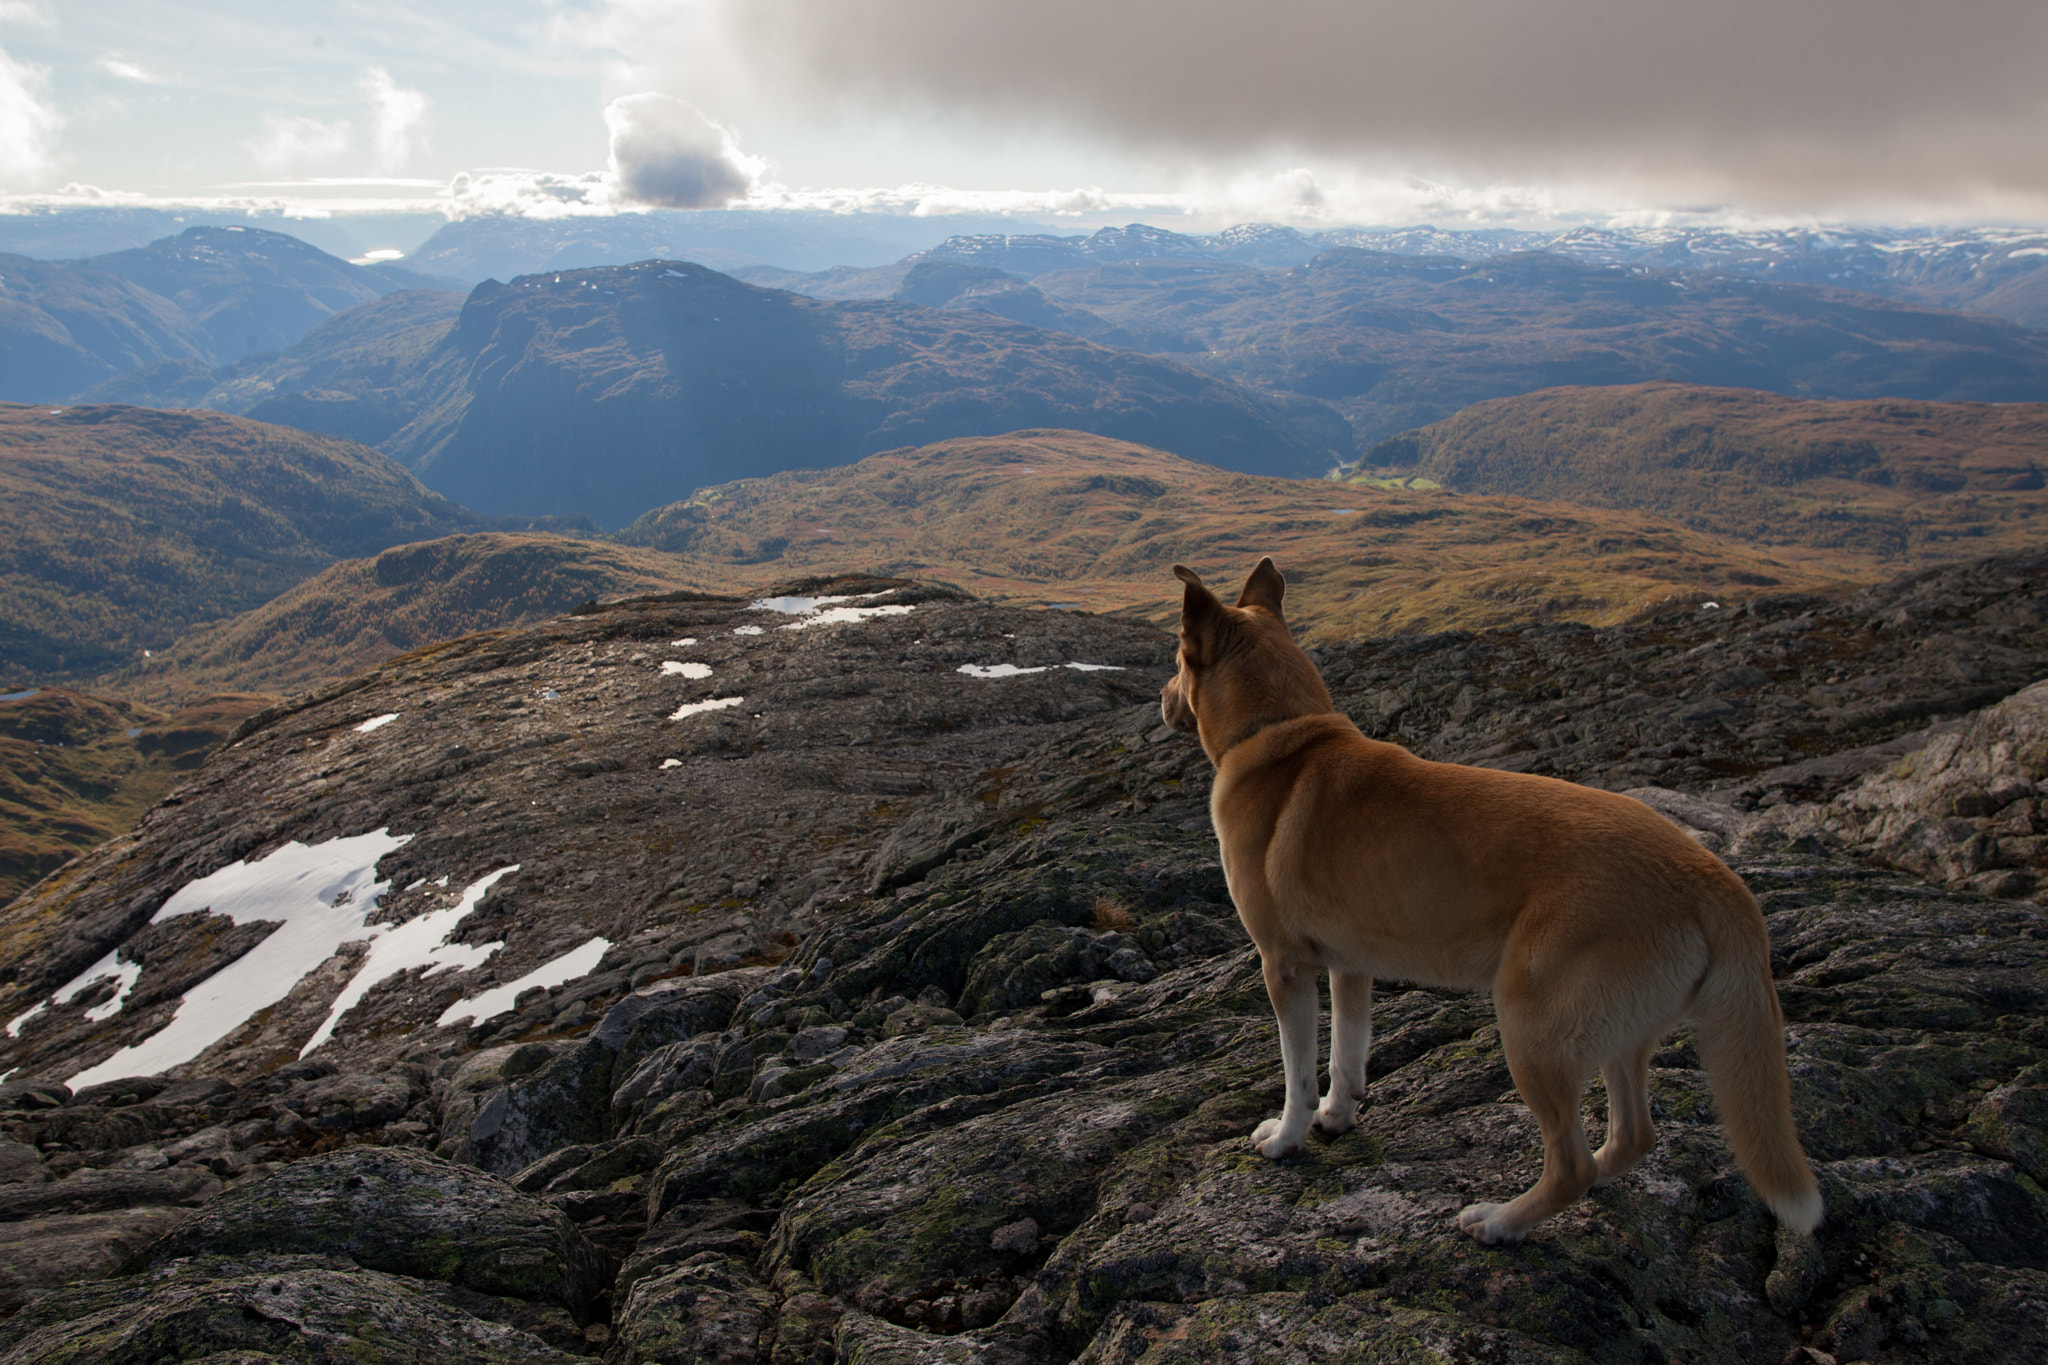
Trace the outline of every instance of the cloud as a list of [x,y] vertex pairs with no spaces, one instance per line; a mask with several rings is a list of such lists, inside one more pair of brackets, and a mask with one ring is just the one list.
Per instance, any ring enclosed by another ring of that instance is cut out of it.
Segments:
[[49,99],[47,75],[41,68],[17,61],[0,49],[0,188],[33,184],[55,169],[54,137],[63,120]]
[[260,165],[273,170],[281,170],[311,162],[331,161],[349,153],[354,146],[353,129],[347,120],[328,122],[305,116],[266,114],[262,119],[263,133],[245,145]]
[[97,64],[101,69],[121,79],[143,84],[160,83],[161,78],[137,64],[110,52],[101,57]]
[[358,86],[371,106],[370,120],[371,138],[375,164],[381,169],[396,169],[406,164],[415,152],[426,150],[426,123],[430,100],[423,92],[400,87],[383,67],[370,67],[363,72]]
[[650,92],[615,98],[603,111],[610,138],[610,166],[620,201],[674,209],[722,208],[749,195],[767,169],[764,162],[741,153],[730,131],[710,121],[692,103],[669,96]]
[[780,96],[841,118],[852,108],[979,117],[1001,129],[1074,131],[1201,164],[1343,159],[1362,173],[1433,176],[1465,184],[1603,184],[1676,203],[1722,196],[1793,209],[1869,199],[2048,194],[2048,7],[2039,0],[1799,0],[1728,0],[1712,5],[1613,0],[1438,0],[1118,0],[871,0],[824,6],[806,0],[720,3],[727,49]]

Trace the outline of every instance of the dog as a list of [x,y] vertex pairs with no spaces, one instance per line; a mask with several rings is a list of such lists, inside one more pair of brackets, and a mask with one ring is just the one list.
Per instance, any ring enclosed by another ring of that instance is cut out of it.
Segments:
[[[1662,1037],[1691,1018],[1722,1121],[1741,1169],[1784,1226],[1806,1235],[1821,1221],[1822,1200],[1792,1119],[1781,1015],[1771,976],[1768,937],[1758,903],[1735,873],[1656,812],[1631,798],[1550,778],[1427,761],[1394,744],[1371,740],[1336,710],[1314,664],[1292,639],[1282,613],[1284,578],[1266,557],[1229,608],[1185,565],[1172,570],[1185,585],[1176,674],[1161,692],[1164,721],[1198,737],[1216,770],[1210,809],[1232,898],[1257,949],[1280,1031],[1285,1107],[1250,1135],[1259,1153],[1275,1159],[1300,1149],[1311,1125],[1333,1136],[1353,1128],[1365,1093],[1374,977],[1492,993],[1507,1061],[1517,1089],[1543,1132],[1544,1166],[1538,1182],[1508,1203],[1474,1203],[1458,1214],[1459,1227],[1484,1244],[1519,1241],[1532,1226],[1633,1167],[1654,1145],[1647,1068]],[[1578,1112],[1593,1070],[1604,1076],[1610,1116],[1605,1144],[1591,1152]],[[1329,969],[1332,1014],[1328,1093],[1317,1101],[1318,968]]]

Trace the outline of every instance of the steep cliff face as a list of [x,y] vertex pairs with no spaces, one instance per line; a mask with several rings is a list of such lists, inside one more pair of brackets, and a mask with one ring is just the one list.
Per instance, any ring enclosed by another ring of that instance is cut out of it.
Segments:
[[[0,1361],[238,1353],[304,1359],[879,1361],[1362,1359],[1645,1361],[2032,1359],[2048,1347],[2037,1306],[2048,1293],[2048,927],[2039,908],[1877,865],[1817,827],[1758,829],[1731,857],[1765,904],[1788,1024],[1797,1111],[1829,1208],[1818,1240],[1782,1239],[1730,1159],[1685,1031],[1654,1062],[1659,1145],[1644,1166],[1508,1248],[1481,1248],[1454,1230],[1455,1209],[1525,1185],[1540,1157],[1484,998],[1382,984],[1369,1101],[1360,1129],[1274,1164],[1244,1138],[1280,1101],[1277,1045],[1255,960],[1230,907],[1206,817],[1207,760],[1156,717],[1171,641],[1141,623],[992,607],[934,587],[857,580],[791,586],[778,603],[656,598],[421,651],[263,717],[141,825],[9,908],[0,1196]],[[2007,734],[1967,716],[2048,673],[2043,567],[2013,560],[1921,576],[1840,604],[1785,599],[1729,619],[1696,608],[1630,629],[1441,637],[1325,653],[1340,705],[1379,734],[1435,727],[1429,750],[1634,787],[1693,826],[1826,802],[1945,735]],[[264,955],[305,964],[274,999],[228,985]],[[1901,667],[1937,646],[1956,671]]]

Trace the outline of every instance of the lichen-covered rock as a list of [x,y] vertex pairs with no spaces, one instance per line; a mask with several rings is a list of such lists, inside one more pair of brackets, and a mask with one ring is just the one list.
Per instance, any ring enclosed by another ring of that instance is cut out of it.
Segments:
[[366,1268],[445,1282],[489,1294],[555,1303],[581,1314],[603,1287],[603,1266],[588,1242],[562,1214],[485,1173],[416,1150],[358,1147],[295,1163],[266,1178],[239,1185],[159,1239],[146,1250],[146,1264],[159,1267],[181,1257],[296,1253],[346,1256]]
[[697,1254],[675,1268],[636,1281],[617,1315],[613,1346],[606,1354],[606,1365],[746,1365],[760,1358],[763,1336],[773,1320],[774,1297],[741,1263],[711,1251]]
[[357,1365],[411,1365],[424,1359],[448,1365],[565,1365],[578,1359],[524,1332],[452,1309],[412,1280],[319,1258],[258,1257],[244,1263],[214,1259],[172,1262],[134,1278],[71,1287],[38,1300],[0,1328],[0,1365],[151,1365],[164,1360],[282,1360]]
[[[2048,917],[2012,890],[1777,822],[1889,780],[1905,758],[1943,774],[1993,772],[2002,721],[1967,716],[2048,675],[2048,616],[2002,616],[2012,599],[2048,600],[2048,559],[1948,567],[1840,602],[1762,600],[1730,613],[1668,612],[1617,630],[1545,629],[1332,646],[1320,653],[1340,708],[1427,753],[1629,787],[1728,857],[1765,906],[1786,1020],[1795,1113],[1823,1187],[1828,1219],[1813,1239],[1782,1233],[1732,1163],[1691,1034],[1677,1031],[1651,1063],[1657,1145],[1639,1167],[1505,1247],[1480,1247],[1455,1229],[1458,1208],[1525,1188],[1541,1158],[1485,996],[1379,984],[1367,1104],[1356,1130],[1271,1163],[1244,1139],[1281,1101],[1277,1041],[1257,961],[1231,906],[1204,813],[1209,765],[1145,700],[1171,644],[1134,626],[924,600],[885,628],[782,632],[743,605],[633,604],[396,663],[343,694],[286,708],[105,865],[82,859],[67,886],[94,906],[193,874],[257,826],[296,838],[375,816],[420,836],[386,861],[400,919],[515,861],[462,940],[509,944],[472,982],[413,976],[365,996],[329,1046],[294,1059],[339,974],[192,1071],[69,1092],[0,1086],[0,1121],[34,1192],[94,1176],[202,1168],[229,1186],[187,1224],[213,1228],[233,1255],[177,1282],[238,1280],[273,1241],[338,1276],[403,1273],[415,1299],[568,1351],[722,1356],[779,1365],[864,1361],[1542,1360],[1970,1362],[2040,1359],[2048,1279],[2041,1078],[2048,1063]],[[1039,631],[1129,665],[1116,689],[1063,693],[1067,678],[960,679],[957,661],[997,658],[1008,631]],[[588,978],[526,993],[490,1021],[433,1027],[446,1004],[601,933],[610,945]],[[675,707],[653,670],[687,636],[749,706],[658,727]],[[112,1045],[71,1008],[0,1057],[54,1075]],[[177,1339],[180,1352],[320,1355],[243,1336],[238,1309]],[[508,1287],[503,1259],[465,1263],[464,1246],[540,1248],[541,1282]],[[364,715],[401,711],[390,750],[339,738]],[[226,811],[225,793],[298,791],[292,810]],[[344,1162],[414,1162],[406,1174],[347,1188]],[[355,1150],[363,1139],[429,1146],[468,1165]],[[576,730],[541,717],[543,688],[575,693]],[[415,1100],[395,1122],[370,1084],[377,1077]],[[1582,1112],[1595,1143],[1607,1120],[1597,1080]],[[402,1241],[422,1260],[363,1269]],[[707,944],[746,959],[705,976]],[[1947,821],[2005,821],[2013,804]],[[654,733],[678,766],[649,762]]]
[[203,1204],[221,1190],[221,1182],[204,1168],[185,1166],[153,1170],[82,1170],[61,1181],[0,1187],[0,1223],[58,1212],[92,1212],[149,1205],[168,1206]]
[[94,1213],[68,1213],[0,1223],[0,1317],[12,1312],[39,1295],[69,1282],[102,1279],[142,1252],[145,1247],[184,1219],[187,1209],[147,1206]]

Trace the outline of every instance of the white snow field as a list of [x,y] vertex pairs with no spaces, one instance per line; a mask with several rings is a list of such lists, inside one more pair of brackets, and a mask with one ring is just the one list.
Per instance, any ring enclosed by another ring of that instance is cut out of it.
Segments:
[[357,733],[371,733],[399,719],[399,713],[387,713],[366,720],[353,728]]
[[603,937],[596,937],[565,954],[546,963],[514,981],[492,988],[473,998],[452,1004],[437,1020],[438,1025],[445,1026],[465,1018],[474,1023],[482,1022],[511,1010],[518,996],[531,987],[552,987],[587,974],[596,967],[611,943]]
[[660,671],[663,676],[679,676],[692,680],[700,680],[710,677],[713,671],[709,665],[695,661],[664,661],[661,665]]
[[974,678],[985,679],[1005,678],[1046,672],[1058,668],[1080,671],[1123,671],[1123,666],[1074,662],[1064,664],[1027,667],[1006,663],[987,665],[965,664],[958,667],[956,671]]
[[731,696],[683,704],[669,716],[669,720],[680,720],[696,714],[739,706],[744,700],[744,696]]
[[279,927],[251,950],[186,993],[169,1025],[69,1079],[71,1089],[123,1077],[154,1074],[194,1059],[261,1010],[283,999],[303,977],[329,959],[343,942],[367,937],[365,921],[390,886],[374,876],[378,860],[411,840],[382,828],[366,835],[336,838],[311,847],[294,841],[252,864],[242,859],[183,887],[154,914],[151,924],[207,910],[238,923],[279,922]]
[[299,1054],[303,1058],[329,1039],[342,1017],[380,982],[420,966],[425,977],[446,969],[470,970],[482,965],[504,945],[502,940],[476,945],[450,943],[448,939],[498,881],[519,870],[519,863],[495,870],[466,888],[453,906],[424,913],[399,925],[368,927],[374,939],[357,972],[331,1006],[328,1015]]

